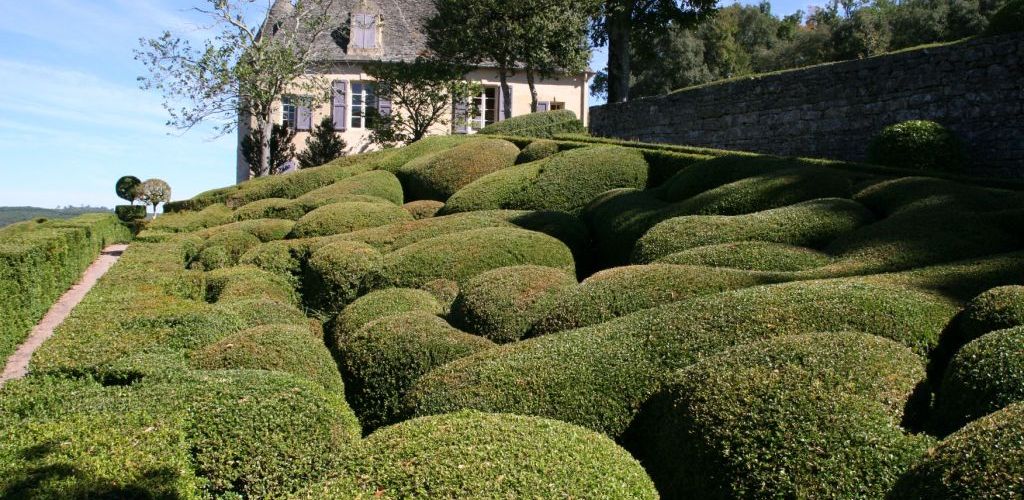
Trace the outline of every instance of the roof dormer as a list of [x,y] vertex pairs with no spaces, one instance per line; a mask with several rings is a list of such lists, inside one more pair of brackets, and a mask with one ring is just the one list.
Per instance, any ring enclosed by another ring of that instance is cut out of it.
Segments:
[[350,16],[349,40],[347,53],[351,55],[377,55],[382,52],[383,40],[382,20],[379,8],[368,0],[364,0],[359,2]]

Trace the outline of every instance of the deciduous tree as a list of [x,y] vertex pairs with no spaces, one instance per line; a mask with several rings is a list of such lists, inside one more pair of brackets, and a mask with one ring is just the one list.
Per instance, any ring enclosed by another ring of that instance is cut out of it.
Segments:
[[153,216],[156,217],[156,212],[157,206],[161,203],[169,202],[171,198],[171,189],[167,182],[160,179],[153,178],[142,182],[139,188],[139,199],[146,205],[152,206],[153,210]]

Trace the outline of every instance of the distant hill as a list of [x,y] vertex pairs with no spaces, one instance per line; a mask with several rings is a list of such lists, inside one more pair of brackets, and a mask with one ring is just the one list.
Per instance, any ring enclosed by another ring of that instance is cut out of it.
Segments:
[[17,222],[39,218],[58,219],[69,218],[86,213],[103,212],[109,212],[112,210],[104,207],[93,207],[89,206],[75,207],[69,207],[50,209],[34,207],[0,207],[0,228]]

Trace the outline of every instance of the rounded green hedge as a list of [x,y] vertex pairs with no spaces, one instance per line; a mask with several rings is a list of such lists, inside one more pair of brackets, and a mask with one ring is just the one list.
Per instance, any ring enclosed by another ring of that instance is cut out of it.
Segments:
[[319,323],[309,318],[294,305],[270,298],[253,298],[227,301],[217,303],[215,307],[220,310],[226,311],[238,317],[244,328],[249,328],[270,325],[285,325],[300,326],[315,334],[321,330]]
[[992,15],[985,30],[985,35],[998,35],[1024,31],[1024,0],[1009,0],[997,11]]
[[530,336],[542,335],[600,323],[644,309],[705,295],[778,281],[775,277],[762,273],[754,273],[729,269],[661,264],[617,267],[600,272],[586,279],[580,286],[560,293],[548,308],[548,313],[537,320],[530,330]]
[[239,221],[258,219],[280,219],[297,220],[308,211],[306,207],[291,199],[279,198],[268,198],[254,201],[240,207],[234,211],[234,220]]
[[290,235],[293,238],[305,238],[346,233],[362,229],[376,227],[403,221],[412,220],[412,216],[400,207],[390,204],[362,202],[341,202],[320,207],[306,214],[297,221]]
[[519,154],[516,160],[516,164],[522,164],[537,161],[549,157],[559,152],[559,145],[556,141],[543,139],[538,139],[531,142],[524,147]]
[[809,270],[830,264],[831,259],[827,254],[807,248],[780,243],[753,241],[728,243],[698,247],[670,254],[657,260],[657,263],[685,265],[695,265],[772,272],[791,272]]
[[364,243],[349,241],[338,241],[326,245],[313,252],[307,263],[303,284],[303,297],[307,305],[324,312],[335,314],[358,297],[368,292],[376,282],[385,258],[372,247]]
[[482,336],[498,343],[506,343],[520,340],[535,322],[546,314],[554,304],[554,300],[558,295],[575,287],[577,283],[575,278],[564,270],[539,266],[529,265],[504,267],[485,272],[469,280],[462,286],[460,294],[453,304],[450,319],[454,325],[468,332]]
[[908,473],[903,476],[889,495],[892,499],[937,499],[1014,498],[1024,491],[1024,403],[1017,403],[971,423],[945,439],[918,462]]
[[632,498],[655,499],[658,494],[640,464],[610,439],[588,430],[562,422],[526,416],[466,412],[415,419],[382,429],[369,435],[352,474],[361,481],[362,491],[370,495],[379,490],[396,498],[416,497],[433,498]]
[[922,170],[949,171],[958,171],[964,168],[966,160],[961,142],[951,131],[936,122],[925,120],[910,120],[887,126],[872,139],[868,149],[868,160],[873,163],[894,167]]
[[680,201],[721,186],[747,178],[764,175],[783,170],[805,167],[806,165],[803,161],[793,158],[781,158],[766,156],[740,155],[726,155],[710,159],[696,162],[675,174],[659,187],[658,192],[660,198],[667,201]]
[[591,200],[604,192],[616,188],[646,188],[648,165],[641,152],[634,149],[615,146],[593,146],[566,151],[537,162],[512,167],[486,176],[461,189],[449,198],[442,213],[450,213],[494,209],[552,210],[578,215]]
[[493,227],[510,227],[509,223],[487,214],[473,213],[465,213],[390,224],[374,228],[369,228],[333,237],[339,239],[364,242],[373,246],[382,252],[390,252],[420,241],[449,234],[470,230]]
[[399,421],[405,416],[401,401],[409,387],[424,374],[438,366],[494,346],[490,341],[455,329],[444,320],[429,312],[414,311],[407,313],[388,316],[370,322],[357,331],[335,339],[340,368],[346,382],[347,399],[367,431]]
[[906,434],[898,425],[904,406],[924,374],[923,361],[903,345],[860,332],[780,337],[742,346],[708,358],[680,372],[646,405],[636,420],[631,448],[646,464],[662,495],[668,498],[881,498],[932,442],[929,438]]
[[309,209],[339,202],[350,201],[353,196],[366,196],[379,198],[397,205],[403,204],[403,192],[401,184],[398,179],[393,173],[383,170],[373,170],[339,180],[329,185],[314,190],[304,194],[295,199],[296,203]]
[[440,201],[444,201],[461,188],[486,175],[513,166],[520,149],[508,141],[497,139],[474,139],[447,150],[428,156],[424,156],[403,165],[398,172],[407,188],[410,200],[428,199]]
[[684,200],[667,200],[680,202],[676,208],[679,214],[735,215],[755,212],[782,207],[809,200],[825,198],[849,198],[852,194],[851,182],[846,174],[820,167],[805,167],[782,170],[745,178],[707,190]]
[[853,198],[875,212],[884,215],[891,215],[907,210],[940,208],[948,210],[953,209],[967,211],[995,211],[1024,207],[1024,194],[1018,191],[986,188],[930,177],[901,177],[873,183],[856,193]]
[[204,229],[194,233],[201,238],[209,238],[223,232],[236,231],[236,230],[249,233],[257,237],[260,241],[265,242],[283,239],[289,235],[296,221],[281,219],[254,219],[249,220],[234,222]]
[[959,350],[946,370],[936,399],[935,418],[935,430],[944,434],[954,431],[968,422],[1003,408],[1013,403],[1024,402],[1024,326],[986,333]]
[[337,317],[334,326],[336,339],[342,339],[347,335],[353,333],[372,321],[389,316],[417,311],[421,311],[439,316],[444,314],[444,308],[435,296],[429,292],[424,290],[405,288],[389,288],[369,293],[357,299],[348,305]]
[[415,220],[425,219],[434,217],[443,207],[445,203],[435,200],[417,200],[402,205],[402,208],[409,212]]
[[962,343],[967,343],[989,332],[1024,325],[1024,286],[1016,285],[1010,285],[990,289],[972,299],[967,305],[958,321],[958,328]]
[[301,274],[303,262],[308,258],[312,245],[311,240],[302,239],[300,240],[282,240],[267,242],[251,249],[241,256],[239,263],[245,265],[250,265],[286,277],[295,277]]
[[251,266],[236,266],[212,271],[205,273],[206,287],[206,298],[208,302],[227,302],[239,300],[249,300],[263,298],[267,298],[291,304],[298,304],[298,296],[290,281],[282,276]]
[[594,199],[585,209],[581,216],[593,234],[595,252],[601,267],[613,267],[628,264],[636,242],[654,225],[673,216],[671,205],[655,197],[651,190],[623,189],[616,189],[605,192]]
[[400,287],[418,287],[435,279],[448,279],[461,283],[481,273],[495,268],[531,264],[559,268],[571,273],[575,270],[572,253],[564,243],[548,235],[516,228],[484,228],[445,235],[416,242],[384,256],[382,275],[384,284]]
[[340,394],[344,388],[337,366],[322,340],[313,336],[307,326],[273,324],[240,331],[191,354],[190,363],[194,368],[208,370],[233,369],[248,369],[276,371],[290,373],[319,383],[331,391]]
[[745,241],[760,241],[810,247],[819,247],[872,221],[872,216],[868,210],[854,201],[843,199],[820,199],[746,215],[730,216],[685,216],[668,219],[652,227],[636,244],[633,254],[633,261],[640,263],[651,262],[676,252],[707,245]]
[[548,138],[560,134],[587,134],[587,129],[581,120],[577,118],[573,111],[565,109],[542,112],[535,112],[510,118],[492,123],[481,130],[480,134],[494,134],[527,137],[537,137]]
[[243,254],[252,248],[261,244],[260,240],[251,234],[240,230],[232,230],[218,233],[212,236],[204,242],[198,253],[189,264],[190,268],[202,270],[211,270],[236,265]]

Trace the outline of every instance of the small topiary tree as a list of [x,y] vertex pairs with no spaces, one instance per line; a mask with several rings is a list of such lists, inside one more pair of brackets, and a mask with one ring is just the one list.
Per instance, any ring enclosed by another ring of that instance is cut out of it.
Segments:
[[132,205],[138,200],[138,191],[142,183],[142,181],[135,176],[127,175],[118,179],[115,186],[115,190],[118,197],[127,201]]
[[171,189],[167,182],[160,179],[153,178],[143,182],[139,188],[139,192],[138,199],[146,205],[152,206],[154,219],[156,215],[157,206],[161,203],[169,202],[171,198]]
[[319,166],[345,155],[346,142],[338,136],[334,129],[333,121],[330,116],[325,116],[321,122],[315,127],[305,142],[306,149],[296,155],[300,168],[307,168]]
[[910,120],[885,127],[873,140],[868,149],[868,161],[888,166],[924,170],[957,171],[963,168],[965,160],[961,142],[951,131],[936,122],[924,120]]

